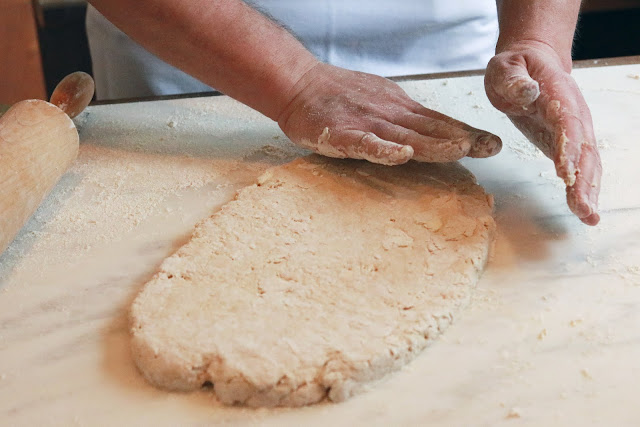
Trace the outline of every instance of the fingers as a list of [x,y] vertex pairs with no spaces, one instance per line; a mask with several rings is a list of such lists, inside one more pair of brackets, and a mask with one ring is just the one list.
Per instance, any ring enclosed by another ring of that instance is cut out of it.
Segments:
[[567,186],[567,202],[572,212],[585,223],[589,225],[596,225],[599,221],[599,216],[597,212],[599,191],[600,187],[601,171],[600,159],[596,148],[591,145],[585,145],[582,151],[579,170],[575,183],[571,186]]
[[[546,127],[531,117],[518,117],[514,119],[514,124],[549,157],[554,160],[557,175],[564,181],[567,189],[567,202],[572,212],[588,225],[595,225],[600,221],[597,213],[600,179],[602,171],[600,159],[595,143],[595,139],[592,128],[560,108],[554,123],[546,122]],[[555,102],[548,109],[555,110],[557,106]],[[546,128],[552,126],[552,131]],[[551,116],[547,115],[549,121]]]
[[554,153],[553,158],[556,168],[557,175],[564,181],[567,186],[571,186],[575,183],[579,169],[579,163],[582,153],[583,144],[587,141],[580,123],[575,117],[566,117],[554,125]]
[[521,56],[516,56],[504,54],[498,54],[489,62],[485,76],[485,89],[491,103],[498,109],[507,114],[514,115],[524,115],[530,113],[530,108],[534,108],[534,103],[540,95],[540,88],[539,83],[530,77],[525,59]]
[[473,127],[438,112],[420,106],[416,108],[416,113],[407,115],[398,120],[396,124],[412,130],[424,136],[444,140],[466,140],[470,145],[470,149],[466,155],[470,157],[481,158],[493,156],[499,153],[502,147],[502,142],[499,137],[488,132]]
[[414,155],[414,149],[409,145],[403,145],[382,139],[370,132],[354,131],[346,131],[343,136],[347,145],[346,151],[349,157],[359,159],[363,159],[373,163],[392,166],[407,163]]
[[339,131],[333,136],[329,128],[325,128],[316,141],[302,140],[298,144],[324,156],[336,158],[345,158],[362,159],[374,163],[385,165],[399,165],[408,162],[415,153],[412,147],[385,140],[370,132],[355,130]]
[[587,225],[596,225],[600,218],[597,212],[601,175],[602,171],[599,154],[595,146],[590,144],[585,144],[583,147],[579,164],[579,172],[574,185],[567,187],[567,202],[572,212]]
[[567,203],[572,212],[588,225],[595,225],[600,221],[597,212],[598,199],[602,169],[599,154],[595,144],[595,139],[591,131],[584,128],[580,120],[570,115],[562,119],[560,127],[555,131],[556,139],[556,150],[554,158],[557,175],[562,178],[567,186]]
[[473,141],[469,138],[468,133],[464,132],[459,132],[447,138],[436,138],[427,136],[405,127],[385,122],[381,122],[376,125],[374,130],[377,135],[386,140],[393,141],[400,144],[410,146],[414,149],[413,159],[418,161],[427,162],[449,162],[458,160],[466,156],[471,149]]
[[568,76],[556,84],[550,84],[548,90],[540,98],[538,103],[539,115],[544,125],[553,136],[551,147],[558,175],[570,186],[575,180],[575,176],[579,169],[579,164],[584,145],[595,145],[595,136],[593,130],[591,114],[577,85],[572,77]]
[[[314,142],[303,138],[298,144],[319,154],[335,158],[344,158],[363,159],[374,163],[388,165],[397,165],[405,163],[412,159],[425,162],[450,162],[458,160],[468,155],[478,136],[458,129],[451,132],[454,137],[442,138],[435,138],[423,135],[405,127],[382,121],[372,125],[374,132],[358,130],[340,130],[332,132],[327,126]],[[491,147],[495,146],[482,141],[483,146]],[[491,151],[496,152],[495,148]]]
[[570,76],[566,76],[561,84],[550,85],[548,92],[541,97],[539,103],[540,113],[547,125],[552,130],[553,140],[553,157],[556,168],[557,175],[562,178],[567,186],[567,202],[572,212],[585,223],[592,226],[599,222],[599,216],[597,212],[602,168],[599,154],[597,149],[590,111],[576,83]]

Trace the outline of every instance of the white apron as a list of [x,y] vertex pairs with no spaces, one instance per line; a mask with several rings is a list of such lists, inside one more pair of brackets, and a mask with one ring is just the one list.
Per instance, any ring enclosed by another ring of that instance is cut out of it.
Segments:
[[[253,4],[292,31],[315,56],[325,62],[345,68],[387,76],[394,76],[484,68],[493,54],[498,32],[495,0],[314,0],[255,0]],[[98,99],[109,99],[197,92],[212,90],[208,86],[160,60],[130,39],[90,5],[87,12],[87,29]]]

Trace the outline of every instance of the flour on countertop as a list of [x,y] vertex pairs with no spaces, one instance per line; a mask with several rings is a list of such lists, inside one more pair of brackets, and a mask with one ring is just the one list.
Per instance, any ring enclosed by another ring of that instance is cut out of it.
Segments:
[[[170,108],[157,113],[149,103],[100,106],[100,122],[92,123],[92,106],[74,119],[81,136],[80,150],[77,160],[52,193],[37,211],[3,257],[17,260],[13,268],[15,274],[34,268],[23,255],[27,253],[42,253],[46,260],[37,270],[45,272],[44,265],[55,265],[78,261],[66,257],[67,252],[78,250],[86,254],[96,247],[120,241],[150,219],[169,213],[164,206],[167,199],[182,198],[189,194],[203,191],[211,195],[210,199],[194,209],[198,212],[220,199],[216,194],[231,194],[244,183],[248,184],[270,166],[288,161],[301,154],[301,150],[278,135],[259,145],[245,145],[243,136],[227,138],[216,143],[215,131],[224,136],[234,127],[231,122],[220,125],[213,119],[211,111]],[[139,115],[148,116],[147,120],[128,120],[126,114],[115,114],[119,110],[133,109]],[[190,221],[196,220],[186,204],[181,214]],[[189,124],[188,129],[177,129],[178,120]],[[203,139],[212,139],[211,145],[203,144]],[[235,182],[235,188],[224,189],[231,182]],[[247,122],[250,130],[251,115]]]

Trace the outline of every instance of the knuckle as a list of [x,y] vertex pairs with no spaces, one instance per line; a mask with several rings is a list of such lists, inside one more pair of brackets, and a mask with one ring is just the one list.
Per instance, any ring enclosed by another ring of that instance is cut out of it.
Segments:
[[410,134],[410,130],[409,130],[405,128],[400,128],[396,130],[393,140],[393,142],[395,142],[402,145],[407,145],[407,143],[410,139],[411,135]]
[[362,145],[369,145],[375,142],[376,138],[376,136],[371,132],[365,132],[360,139],[359,142]]

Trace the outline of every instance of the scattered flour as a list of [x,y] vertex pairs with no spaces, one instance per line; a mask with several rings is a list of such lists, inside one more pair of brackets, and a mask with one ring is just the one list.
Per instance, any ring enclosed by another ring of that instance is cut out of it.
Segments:
[[[188,108],[164,102],[92,107],[75,119],[81,133],[81,148],[76,162],[27,224],[2,258],[14,261],[1,263],[0,274],[8,274],[10,269],[15,274],[26,271],[47,271],[46,266],[78,262],[77,255],[86,254],[98,246],[120,241],[151,218],[169,214],[165,200],[200,191],[212,200],[229,185],[242,186],[242,182],[249,183],[269,167],[290,160],[300,154],[300,150],[278,135],[255,144],[243,144],[242,136],[231,134],[235,123],[214,121],[214,111],[199,110],[190,103]],[[246,125],[250,132],[259,122],[250,115]],[[137,116],[130,113],[129,109],[135,109]],[[25,257],[26,253],[41,255]],[[78,254],[70,259],[68,253]],[[178,129],[177,123],[185,124]],[[202,141],[212,140],[208,145]],[[137,120],[129,119],[129,114]]]

